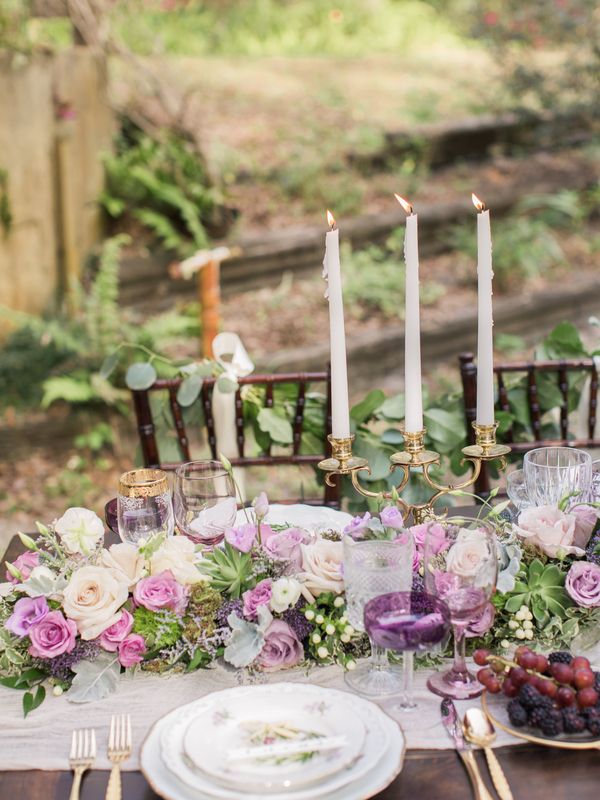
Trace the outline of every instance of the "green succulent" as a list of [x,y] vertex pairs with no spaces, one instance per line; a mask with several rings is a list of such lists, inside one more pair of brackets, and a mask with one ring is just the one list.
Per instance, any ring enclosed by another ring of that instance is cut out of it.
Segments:
[[544,627],[553,615],[563,620],[567,616],[566,611],[573,604],[564,588],[565,575],[556,564],[543,564],[541,560],[535,559],[527,566],[523,565],[517,576],[513,590],[509,593],[508,598],[504,604],[504,609],[509,613],[516,613],[522,605],[526,605],[531,611],[539,627]]
[[210,577],[212,587],[220,592],[224,592],[232,598],[239,598],[244,590],[250,587],[253,567],[251,556],[247,553],[243,553],[236,549],[226,542],[223,548],[215,547],[212,552],[208,554],[199,566],[201,572]]

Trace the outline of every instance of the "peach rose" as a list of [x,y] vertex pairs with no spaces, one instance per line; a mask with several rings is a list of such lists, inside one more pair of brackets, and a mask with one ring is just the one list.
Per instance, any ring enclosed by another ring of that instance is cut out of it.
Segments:
[[312,596],[317,596],[324,592],[332,591],[339,594],[344,590],[344,584],[342,571],[343,553],[343,547],[341,542],[332,541],[324,539],[319,539],[314,543],[300,545],[302,554],[302,572],[296,576],[303,584]]
[[126,582],[130,590],[145,574],[145,561],[135,545],[125,542],[112,545],[108,550],[102,550],[101,561],[104,566],[108,568],[116,571],[122,575],[122,580]]
[[449,548],[446,558],[446,567],[448,572],[463,577],[472,577],[476,576],[481,567],[482,563],[488,560],[490,551],[487,539],[480,531],[462,528],[458,533],[453,545]]
[[577,519],[574,514],[564,512],[554,506],[543,506],[526,509],[520,513],[516,527],[516,532],[528,544],[534,546],[550,557],[556,557],[560,554],[583,556],[586,551],[574,545]]
[[128,586],[123,574],[113,569],[100,566],[85,566],[73,572],[64,592],[63,609],[67,617],[75,621],[82,639],[87,640],[94,639],[119,620],[121,608],[128,598]]
[[165,542],[152,557],[150,563],[150,574],[154,575],[169,570],[180,584],[194,584],[204,580],[209,580],[208,576],[201,574],[196,565],[197,560],[194,543],[185,536],[175,536],[167,538]]

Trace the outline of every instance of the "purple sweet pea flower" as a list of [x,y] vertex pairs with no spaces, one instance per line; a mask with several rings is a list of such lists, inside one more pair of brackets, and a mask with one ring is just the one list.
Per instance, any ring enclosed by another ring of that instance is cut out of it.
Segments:
[[157,611],[163,609],[168,609],[178,614],[183,614],[187,606],[188,600],[188,591],[186,587],[176,581],[170,570],[166,570],[155,575],[141,579],[136,585],[133,592],[133,597],[136,604],[140,605],[151,611]]
[[264,672],[273,672],[283,669],[293,667],[300,663],[304,657],[304,648],[294,632],[287,623],[279,619],[272,621],[266,631],[263,647],[256,660]]
[[120,644],[130,633],[132,629],[134,621],[133,616],[126,609],[122,609],[120,619],[104,631],[99,638],[99,642],[103,649],[112,652],[116,652]]
[[465,631],[465,636],[470,638],[473,637],[479,637],[483,635],[492,627],[495,617],[496,611],[494,605],[491,603],[487,603],[485,607],[469,623]]
[[[235,528],[230,528],[225,531],[225,540],[233,547],[241,552],[246,553],[250,551],[257,537],[257,528],[255,524],[247,523]],[[265,531],[272,529],[267,525],[261,525],[261,534],[264,535]]]
[[352,536],[352,538],[361,538],[361,534],[368,530],[368,524],[371,519],[371,515],[368,511],[362,516],[356,516],[347,524],[343,530],[343,534]]
[[401,513],[396,506],[386,506],[380,513],[380,520],[385,527],[394,529],[395,530],[401,530],[405,527],[403,518]]
[[131,667],[143,660],[143,656],[146,651],[146,644],[144,638],[138,634],[131,634],[118,644],[118,658],[120,665],[126,668]]
[[42,596],[33,598],[25,597],[16,601],[14,608],[13,613],[5,622],[4,627],[12,633],[20,638],[28,635],[31,628],[42,620],[50,611],[45,597]]
[[29,629],[31,643],[29,650],[30,655],[40,658],[52,658],[72,651],[76,645],[77,626],[73,620],[66,619],[60,611],[53,611],[46,614],[43,619]]
[[565,580],[565,588],[570,597],[580,606],[586,608],[592,608],[600,606],[600,566],[586,561],[575,561],[571,566]]
[[[261,526],[261,536],[264,549],[273,559],[289,561],[288,570],[292,573],[300,571],[302,563],[302,554],[300,545],[308,542],[308,536],[306,532],[299,528],[291,528],[277,532],[273,531],[269,526]],[[264,530],[268,527],[268,531]]]
[[254,588],[244,592],[242,596],[243,600],[243,613],[246,618],[254,621],[257,617],[258,608],[263,605],[267,605],[271,599],[272,591],[272,582],[270,578],[266,578],[258,583]]
[[[39,566],[40,558],[38,553],[28,550],[17,557],[12,564],[21,574],[23,581],[27,580],[31,572],[35,567]],[[21,582],[17,578],[7,571],[5,576],[7,580],[13,584],[17,584]]]

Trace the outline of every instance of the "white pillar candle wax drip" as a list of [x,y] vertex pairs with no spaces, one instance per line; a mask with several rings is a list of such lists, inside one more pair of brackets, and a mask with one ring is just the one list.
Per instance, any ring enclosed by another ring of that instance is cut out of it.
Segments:
[[477,264],[478,284],[478,326],[477,361],[477,405],[476,422],[480,425],[493,425],[494,419],[493,329],[492,290],[493,271],[492,266],[492,248],[490,218],[490,211],[485,209],[485,204],[472,194],[473,203],[479,212],[477,216],[477,244],[478,260]]
[[420,432],[423,428],[421,361],[420,324],[419,273],[418,238],[418,217],[413,212],[411,204],[395,193],[396,198],[407,214],[404,247],[405,271],[405,430],[410,433]]
[[350,433],[347,369],[344,314],[339,247],[339,232],[335,225],[335,219],[328,210],[327,217],[331,229],[326,235],[326,247],[323,265],[323,274],[327,282],[326,296],[329,301],[331,378],[332,408],[332,435],[336,438],[348,438]]

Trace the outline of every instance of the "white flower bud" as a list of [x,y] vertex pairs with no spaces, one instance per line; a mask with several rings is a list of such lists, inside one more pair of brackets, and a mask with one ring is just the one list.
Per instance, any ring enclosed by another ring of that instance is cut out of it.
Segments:
[[318,648],[317,653],[318,657],[322,659],[328,658],[329,652],[325,646],[322,646]]
[[326,626],[325,631],[327,635],[332,635],[335,633],[336,629],[334,625],[330,623]]
[[319,644],[321,641],[322,640],[320,635],[318,633],[314,633],[311,638],[312,638],[312,642],[315,644]]
[[525,620],[522,624],[523,629],[528,630],[532,630],[533,628],[533,623],[529,620]]
[[514,620],[510,620],[509,619],[508,626],[511,630],[516,630],[519,626],[518,622]]
[[524,631],[524,635],[526,639],[531,640],[533,637],[533,630],[529,629],[528,629]]
[[348,671],[353,671],[356,667],[356,663],[354,660],[351,660],[347,661],[345,666]]
[[507,639],[503,639],[500,643],[500,647],[505,650],[507,650],[510,646],[510,644],[508,640]]
[[343,606],[345,601],[343,597],[338,595],[334,600],[333,603],[334,607],[339,608]]
[[312,621],[315,617],[315,612],[311,609],[309,609],[305,611],[305,618],[310,621]]
[[58,697],[62,695],[64,690],[63,690],[62,686],[56,684],[53,688],[52,692],[53,696]]
[[340,617],[339,622],[342,624],[346,624],[347,622],[347,618],[346,614],[344,614]]
[[324,618],[322,614],[318,614],[315,619],[316,623],[320,625],[324,622]]
[[350,636],[355,632],[354,628],[350,625],[346,625],[343,632]]
[[522,639],[526,638],[526,634],[524,630],[520,628],[514,632],[517,639]]
[[522,609],[520,609],[515,615],[515,619],[519,621],[523,621],[525,619],[525,615]]
[[340,639],[342,643],[346,643],[350,642],[350,636],[347,634],[343,633],[342,635],[341,633]]

